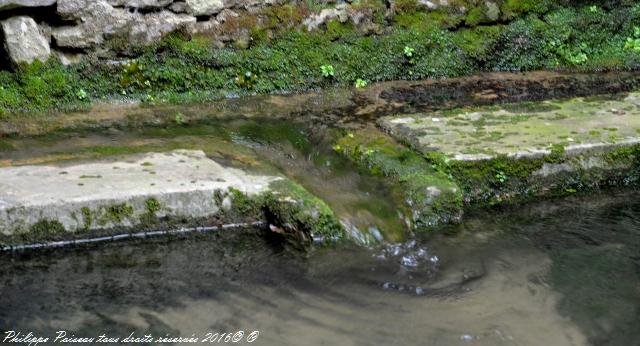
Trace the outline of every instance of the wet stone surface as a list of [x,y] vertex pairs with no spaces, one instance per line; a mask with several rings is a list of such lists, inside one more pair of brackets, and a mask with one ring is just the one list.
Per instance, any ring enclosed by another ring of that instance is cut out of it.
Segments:
[[[231,208],[230,190],[235,189],[250,196],[269,190],[270,183],[283,178],[272,176],[252,175],[238,169],[224,167],[209,158],[201,151],[176,150],[171,152],[134,155],[81,163],[70,163],[62,165],[23,166],[0,168],[0,232],[10,236],[16,233],[52,233],[46,238],[53,238],[54,233],[71,232],[80,233],[97,229],[105,229],[121,226],[136,227],[147,214],[157,217],[173,216],[191,219],[207,217]],[[215,195],[221,196],[216,201]]]
[[524,103],[511,105],[480,107],[427,113],[391,116],[380,120],[381,126],[401,141],[411,143],[413,147],[425,153],[436,151],[443,153],[452,159],[465,160],[483,159],[503,155],[522,157],[533,157],[551,153],[554,147],[560,147],[568,154],[575,153],[594,148],[603,149],[640,142],[640,93],[631,93],[607,98],[579,98],[562,101],[545,101],[537,103]]

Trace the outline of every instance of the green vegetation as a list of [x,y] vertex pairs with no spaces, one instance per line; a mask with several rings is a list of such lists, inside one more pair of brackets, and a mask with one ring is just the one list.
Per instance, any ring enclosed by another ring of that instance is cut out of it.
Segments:
[[106,207],[102,216],[101,222],[104,224],[110,222],[116,224],[120,224],[126,219],[130,218],[133,214],[133,207],[125,203],[121,203],[123,204],[118,204]]
[[149,214],[154,214],[158,211],[159,211],[161,206],[159,201],[157,199],[153,198],[150,198],[145,201],[146,209]]
[[308,9],[304,11],[290,5],[271,8],[265,14],[270,20],[260,24],[244,19],[248,23],[254,23],[251,40],[248,44],[218,49],[208,38],[173,35],[150,47],[128,47],[137,58],[125,65],[105,64],[93,60],[66,67],[54,60],[20,67],[14,72],[0,71],[0,113],[57,109],[65,110],[86,107],[91,100],[116,97],[137,99],[147,102],[174,102],[213,99],[231,95],[307,90],[332,84],[364,86],[363,82],[370,81],[457,76],[488,70],[517,71],[539,69],[575,69],[583,71],[634,69],[640,66],[640,35],[636,29],[640,16],[640,4],[622,0],[617,6],[565,5],[543,0],[518,1],[514,0],[497,1],[495,6],[481,2],[477,5],[466,1],[453,1],[470,9],[462,15],[452,10],[427,11],[413,0],[397,1],[396,15],[391,18],[384,18],[382,1],[370,0],[356,4],[373,11],[376,25],[389,27],[377,33],[364,32],[352,25],[331,21],[316,32],[296,31],[288,22],[299,23]]
[[366,81],[362,79],[358,78],[357,80],[356,78],[355,84],[354,84],[356,88],[364,88],[368,85],[367,81]]
[[92,212],[89,207],[84,207],[82,208],[81,209],[81,213],[83,217],[84,226],[83,229],[84,231],[88,231],[90,230],[94,220],[94,217]]
[[28,233],[22,235],[25,240],[34,241],[55,240],[57,236],[65,232],[65,228],[59,221],[53,220],[43,219],[32,225]]
[[634,51],[638,53],[640,53],[640,27],[635,27],[634,29],[634,33],[633,37],[628,37],[625,45],[625,49],[633,50]]
[[399,192],[416,229],[423,230],[440,223],[455,220],[461,216],[462,200],[462,195],[459,189],[449,176],[435,169],[421,156],[415,152],[395,142],[388,137],[377,131],[363,131],[355,133],[350,133],[338,140],[333,149],[348,157],[372,174],[387,177],[394,183],[394,189]]
[[[585,167],[582,156],[567,156],[563,144],[552,145],[550,154],[537,158],[513,158],[501,155],[489,160],[469,161],[450,161],[442,154],[433,152],[425,157],[439,171],[450,176],[461,189],[466,203],[480,206],[522,202],[532,199],[571,194],[582,191],[610,186],[626,186],[640,184],[640,145],[624,146],[607,153],[593,156],[605,162],[602,167]],[[567,164],[572,170],[547,174],[541,173],[545,164]]]
[[334,69],[332,65],[323,65],[319,68],[321,68],[321,72],[323,76],[323,77],[327,78],[334,77],[335,75]]
[[327,240],[335,240],[344,237],[344,229],[334,213],[326,203],[310,193],[303,187],[296,183],[289,180],[279,180],[269,184],[272,191],[253,196],[248,196],[240,191],[231,188],[232,211],[243,217],[262,219],[266,218],[270,224],[274,226],[272,230],[291,240],[293,244],[301,245],[310,244],[314,236],[320,236]]

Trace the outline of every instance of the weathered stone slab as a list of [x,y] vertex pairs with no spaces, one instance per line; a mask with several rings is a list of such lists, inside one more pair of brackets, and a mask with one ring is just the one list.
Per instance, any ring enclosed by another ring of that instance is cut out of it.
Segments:
[[438,151],[455,160],[470,160],[487,159],[502,155],[514,157],[537,157],[550,154],[554,148],[561,148],[568,155],[584,152],[640,143],[640,93],[631,93],[626,96],[612,99],[596,98],[580,98],[564,101],[547,101],[535,103],[462,109],[452,111],[423,114],[402,115],[383,118],[380,122],[381,126],[399,140],[411,143],[413,147],[425,153]]
[[422,154],[424,158],[455,181],[463,193],[463,199],[466,204],[494,205],[510,201],[524,201],[538,198],[558,196],[610,187],[640,186],[640,92],[610,98],[579,98],[568,100],[461,109],[422,114],[391,116],[380,120],[380,126],[401,142],[407,143]]
[[67,232],[79,232],[120,227],[134,227],[151,214],[154,218],[177,217],[189,220],[210,217],[230,208],[232,202],[230,191],[234,189],[248,196],[259,194],[269,190],[269,184],[282,178],[270,176],[255,176],[238,169],[224,167],[209,159],[200,151],[179,150],[165,153],[154,153],[88,163],[48,166],[29,166],[0,168],[0,234],[8,236],[39,231],[38,227],[46,228],[48,232],[59,231],[55,227],[62,228]]
[[161,11],[161,12],[148,15],[137,21],[133,24],[130,30],[130,41],[143,44],[148,44],[156,41],[168,34],[182,27],[196,23],[196,18],[185,14],[175,14],[169,11]]
[[49,57],[51,53],[49,44],[47,39],[41,32],[37,24],[32,18],[25,16],[16,16],[0,22],[5,41],[4,43],[10,59],[14,63],[31,63],[35,60],[46,61]]
[[187,7],[189,8],[190,13],[196,16],[206,16],[216,14],[223,10],[225,6],[223,0],[186,0]]
[[7,10],[24,7],[43,7],[50,6],[56,3],[56,0],[0,0],[0,11]]

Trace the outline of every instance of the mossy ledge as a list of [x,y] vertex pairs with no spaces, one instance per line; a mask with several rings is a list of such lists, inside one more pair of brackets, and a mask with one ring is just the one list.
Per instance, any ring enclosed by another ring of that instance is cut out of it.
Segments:
[[418,153],[397,143],[393,139],[372,128],[347,133],[341,138],[337,140],[334,149],[351,159],[370,174],[388,177],[392,190],[406,211],[409,216],[406,221],[413,230],[424,230],[442,223],[458,221],[462,215],[462,193],[454,181],[446,174],[435,169]]

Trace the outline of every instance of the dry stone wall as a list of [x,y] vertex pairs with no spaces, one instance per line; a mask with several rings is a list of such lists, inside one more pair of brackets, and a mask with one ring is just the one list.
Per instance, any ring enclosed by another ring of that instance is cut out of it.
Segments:
[[[1,48],[0,53],[9,57],[4,59],[14,64],[30,63],[36,60],[45,61],[52,55],[57,55],[63,63],[72,63],[85,54],[114,55],[128,47],[152,44],[170,33],[178,31],[191,35],[211,35],[222,45],[229,42],[246,42],[249,38],[251,26],[256,24],[255,19],[242,22],[237,18],[246,18],[246,14],[258,13],[271,6],[308,6],[303,20],[293,25],[302,30],[315,30],[328,21],[337,20],[343,23],[349,21],[356,25],[365,25],[371,22],[370,13],[342,0],[316,0],[316,10],[310,10],[306,0],[0,0],[0,32]],[[426,10],[448,6],[447,0],[420,1]],[[393,9],[393,1],[388,1],[387,6]]]

